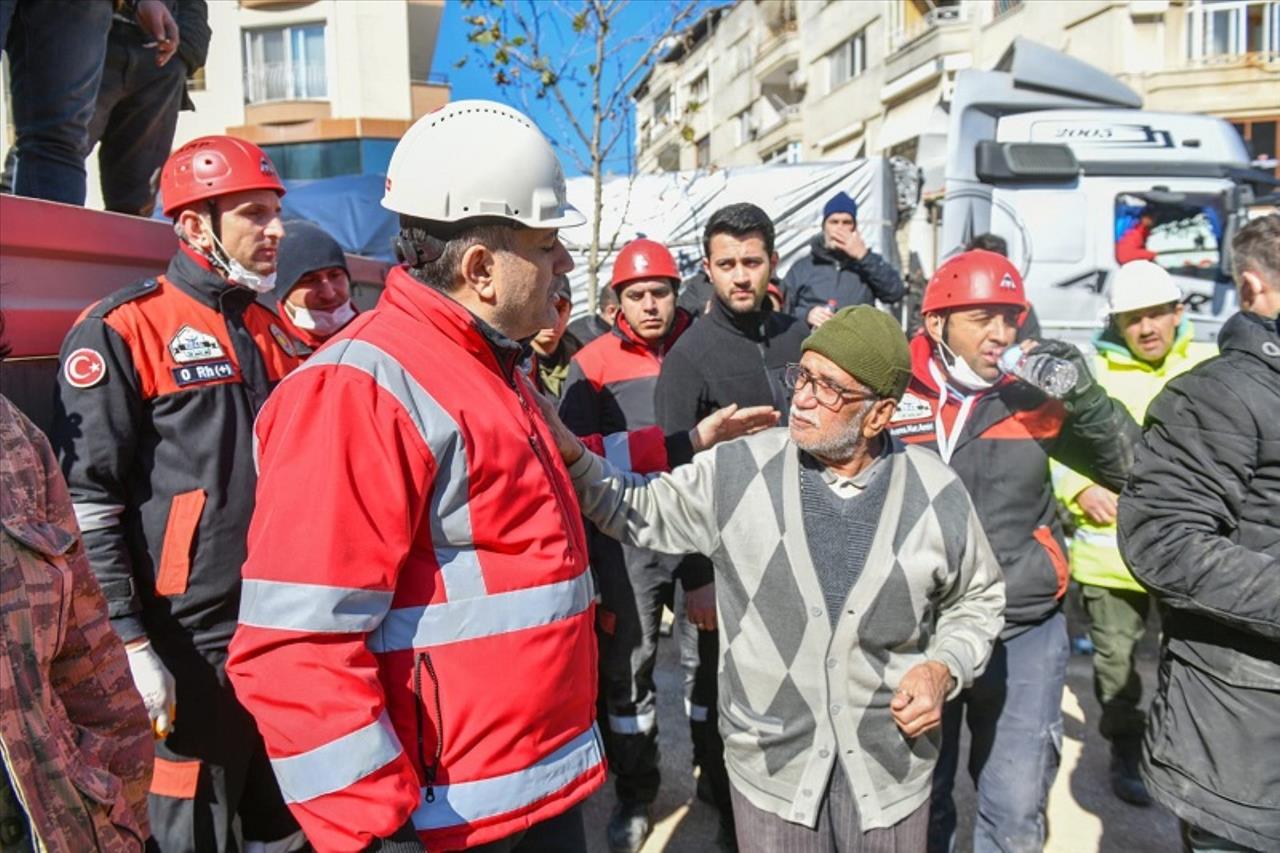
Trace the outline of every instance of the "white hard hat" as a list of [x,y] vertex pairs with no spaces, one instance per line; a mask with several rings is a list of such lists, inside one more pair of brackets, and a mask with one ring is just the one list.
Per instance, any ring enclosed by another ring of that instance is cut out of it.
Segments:
[[507,105],[485,100],[464,100],[451,103],[418,119],[397,144],[390,160],[382,206],[395,212],[427,220],[450,223],[476,217],[498,217],[536,228],[561,228],[582,224],[586,218],[567,202],[564,173],[552,146],[528,117]]
[[1182,301],[1182,293],[1168,272],[1162,266],[1147,260],[1135,260],[1122,265],[1111,277],[1108,304],[1108,314],[1113,315],[1133,310]]

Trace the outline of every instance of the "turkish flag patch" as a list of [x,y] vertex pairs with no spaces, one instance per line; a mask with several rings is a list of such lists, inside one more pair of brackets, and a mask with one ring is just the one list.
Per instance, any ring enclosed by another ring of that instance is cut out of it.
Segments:
[[64,377],[69,385],[75,388],[84,389],[97,385],[106,378],[107,370],[105,361],[102,355],[94,349],[88,348],[81,348],[72,352],[67,358],[64,364]]

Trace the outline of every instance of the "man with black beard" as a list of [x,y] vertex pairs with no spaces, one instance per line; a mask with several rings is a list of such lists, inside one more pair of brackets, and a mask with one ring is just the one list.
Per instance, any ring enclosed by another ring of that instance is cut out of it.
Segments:
[[[770,277],[777,264],[774,224],[762,209],[746,202],[723,207],[712,215],[703,231],[704,269],[715,292],[707,313],[676,342],[664,359],[655,394],[658,423],[666,434],[685,432],[709,414],[731,403],[744,407],[767,405],[787,413],[790,397],[783,378],[788,363],[798,362],[808,327],[788,315],[774,311],[766,296]],[[713,669],[693,685],[689,710],[694,738],[694,760],[700,769],[699,794],[720,808],[723,846],[733,846],[733,825],[728,783],[723,761],[724,746],[717,729],[715,673]],[[707,556],[696,554],[685,557],[678,570],[685,591],[687,618],[699,629],[700,659],[718,648],[717,621],[712,565]]]

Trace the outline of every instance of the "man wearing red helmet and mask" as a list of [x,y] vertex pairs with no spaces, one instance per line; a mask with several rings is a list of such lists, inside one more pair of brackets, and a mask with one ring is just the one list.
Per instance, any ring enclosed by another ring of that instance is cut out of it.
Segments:
[[294,345],[274,315],[255,300],[273,288],[281,235],[280,198],[285,190],[269,158],[257,146],[228,136],[196,138],[172,154],[160,174],[164,208],[181,242],[165,274],[130,285],[88,308],[62,343],[55,440],[92,567],[107,601],[111,623],[125,643],[133,679],[147,707],[157,740],[149,809],[153,833],[163,851],[290,850],[297,826],[285,807],[253,720],[239,704],[224,672],[227,646],[236,626],[246,541],[256,482],[252,428],[255,416],[276,383],[300,363]]
[[[651,806],[659,788],[658,735],[653,677],[661,610],[672,595],[673,575],[681,559],[622,544],[591,529],[590,554],[602,598],[598,612],[602,703],[607,716],[606,734],[619,803],[608,827],[608,845],[614,853],[638,851],[652,828]],[[614,261],[610,283],[621,305],[612,329],[583,348],[573,359],[559,411],[566,425],[577,435],[613,435],[656,425],[655,389],[664,355],[692,322],[690,314],[676,305],[680,274],[670,251],[657,241],[641,238],[624,245]],[[684,658],[699,661],[689,685],[691,703],[705,706],[715,701],[715,649],[706,643],[700,657],[697,632],[684,620],[680,632]],[[634,443],[605,442],[606,457],[631,470]],[[684,433],[667,440],[667,451],[673,465],[691,458]],[[701,606],[714,608],[713,587],[704,582],[700,590],[685,590],[693,599],[708,598]],[[690,716],[694,729],[701,723]],[[684,448],[671,445],[684,440]]]
[[970,769],[979,794],[973,846],[974,851],[1040,851],[1045,839],[1044,806],[1057,769],[1062,732],[1061,701],[1069,645],[1061,602],[1068,582],[1068,567],[1049,474],[1049,459],[1055,459],[1113,489],[1124,485],[1139,430],[1123,406],[1111,398],[1094,382],[1082,355],[1074,346],[1060,341],[1023,342],[1020,349],[1069,361],[1076,369],[1076,382],[1059,400],[1001,370],[1001,356],[1012,347],[1028,307],[1020,272],[1002,255],[979,249],[957,255],[938,268],[927,286],[922,307],[924,326],[912,342],[913,377],[891,423],[891,432],[905,441],[932,447],[955,470],[973,498],[974,506],[1006,578],[1005,626],[985,671],[969,688],[951,696],[944,710],[941,753],[935,769],[929,850],[952,850],[957,819],[951,793],[958,762],[960,727],[966,716],[972,739]]

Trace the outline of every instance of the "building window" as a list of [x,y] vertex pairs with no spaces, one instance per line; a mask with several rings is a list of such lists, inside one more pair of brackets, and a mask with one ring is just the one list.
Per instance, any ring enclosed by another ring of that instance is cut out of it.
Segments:
[[1246,142],[1253,158],[1252,163],[1255,167],[1269,171],[1280,178],[1280,151],[1278,147],[1277,137],[1280,130],[1280,120],[1274,118],[1264,119],[1238,119],[1231,122]]
[[735,134],[735,145],[740,146],[745,144],[752,139],[752,123],[751,110],[747,109],[740,112],[733,117],[732,122]]
[[283,180],[309,180],[349,175],[366,175],[385,174],[396,143],[394,139],[364,138],[267,145],[261,146]]
[[1259,53],[1266,61],[1275,61],[1280,55],[1280,0],[1195,0],[1187,11],[1187,56],[1190,61],[1212,61],[1218,58],[1230,58]]
[[741,38],[730,50],[730,77],[735,76],[752,68],[753,60],[753,47],[749,38]]
[[763,163],[795,164],[800,162],[801,146],[800,141],[792,141],[778,147],[764,155],[762,159]]
[[655,126],[666,124],[673,118],[674,108],[674,100],[672,96],[672,91],[668,88],[659,93],[655,98],[653,104],[653,122]]
[[322,99],[327,97],[327,81],[325,57],[325,25],[318,23],[275,28],[244,30],[245,103],[256,103],[279,100]]
[[701,169],[709,167],[711,162],[710,153],[710,135],[706,134],[695,143],[696,152],[695,167]]
[[1022,6],[1025,0],[992,0],[992,19],[998,18]]
[[827,73],[827,85],[824,93],[829,93],[850,80],[862,74],[867,68],[866,29],[860,31],[824,57]]
[[710,93],[709,88],[709,77],[708,73],[704,71],[695,78],[688,88],[688,95],[691,103],[704,104],[708,101]]

